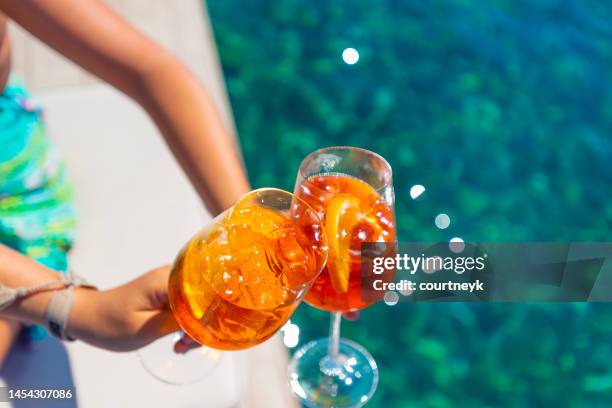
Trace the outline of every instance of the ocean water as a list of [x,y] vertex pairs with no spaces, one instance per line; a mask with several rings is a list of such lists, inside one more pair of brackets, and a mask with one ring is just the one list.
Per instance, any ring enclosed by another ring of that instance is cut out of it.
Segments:
[[[324,146],[349,144],[371,149],[386,157],[394,169],[398,228],[400,240],[446,240],[456,236],[473,241],[610,241],[612,232],[612,2],[601,0],[491,0],[381,1],[227,0],[208,4],[250,180],[254,187],[273,186],[292,190],[299,162],[311,151]],[[363,344],[376,356],[381,372],[381,383],[370,407],[440,407],[609,406],[612,402],[612,304],[401,304],[395,306],[377,305],[362,312],[360,321],[344,323],[344,335]],[[303,305],[295,317],[302,343],[326,333],[328,315]],[[449,214],[450,226],[442,231],[433,222],[439,213]],[[412,185],[423,184],[427,189],[416,201],[409,194]]]

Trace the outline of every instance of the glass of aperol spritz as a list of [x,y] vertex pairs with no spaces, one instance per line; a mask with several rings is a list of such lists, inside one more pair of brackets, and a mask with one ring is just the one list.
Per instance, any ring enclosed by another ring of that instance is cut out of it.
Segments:
[[391,251],[395,252],[396,232],[394,212],[394,197],[391,166],[380,156],[367,150],[353,147],[333,147],[317,150],[305,158],[300,167],[294,193],[315,209],[322,220],[329,244],[329,257],[323,271],[315,280],[305,298],[306,303],[332,313],[329,338],[311,341],[296,352],[289,366],[290,387],[302,402],[309,407],[360,407],[368,401],[375,391],[378,380],[378,370],[374,359],[363,347],[351,341],[340,338],[340,325],[342,313],[360,310],[377,301],[383,294],[372,291],[371,282],[375,279],[391,282],[393,271],[374,276],[372,271],[362,270],[361,265],[362,244],[368,242],[388,243]]
[[140,353],[141,360],[148,371],[162,381],[175,384],[183,384],[197,381],[211,371],[219,354],[216,350],[240,350],[254,346],[268,339],[285,324],[326,262],[328,250],[325,232],[317,213],[303,200],[284,190],[265,188],[252,191],[244,196],[232,207],[214,219],[185,245],[176,258],[169,279],[168,297],[174,317],[185,334],[205,346],[182,355],[171,352],[173,344],[181,334],[168,336],[157,341]]

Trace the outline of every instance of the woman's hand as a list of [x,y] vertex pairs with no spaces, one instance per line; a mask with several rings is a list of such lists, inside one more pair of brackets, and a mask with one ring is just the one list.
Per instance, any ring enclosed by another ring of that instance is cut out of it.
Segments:
[[128,283],[113,289],[99,292],[94,290],[80,288],[74,290],[74,302],[67,331],[70,336],[99,347],[116,351],[130,351],[146,345],[158,338],[179,329],[173,317],[169,307],[167,290],[170,267],[162,267],[151,271]]

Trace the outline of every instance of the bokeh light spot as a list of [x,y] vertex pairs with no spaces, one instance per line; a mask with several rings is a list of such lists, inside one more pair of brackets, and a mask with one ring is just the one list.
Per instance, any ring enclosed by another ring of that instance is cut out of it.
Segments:
[[449,227],[450,223],[450,218],[447,214],[443,213],[441,213],[436,216],[434,221],[437,228],[441,229],[445,229]]
[[399,300],[399,296],[397,292],[393,291],[387,291],[384,296],[384,302],[389,306],[393,306],[397,304]]
[[357,63],[359,59],[359,54],[357,50],[353,48],[347,48],[343,50],[342,54],[342,58],[345,63],[349,65],[353,65]]
[[465,246],[464,240],[458,237],[455,237],[450,240],[449,247],[452,252],[456,253],[460,253],[464,250]]
[[416,199],[424,193],[426,189],[425,188],[423,185],[416,184],[418,185],[413,185],[410,189],[410,195],[412,199]]

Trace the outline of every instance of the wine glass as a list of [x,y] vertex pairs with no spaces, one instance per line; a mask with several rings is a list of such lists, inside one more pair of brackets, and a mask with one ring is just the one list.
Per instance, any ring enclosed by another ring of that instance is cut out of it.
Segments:
[[361,346],[351,341],[340,338],[341,313],[363,309],[382,297],[367,289],[367,283],[375,279],[390,281],[393,277],[389,275],[371,275],[371,271],[361,271],[361,244],[365,242],[383,242],[395,249],[396,233],[394,210],[394,197],[391,166],[380,156],[364,149],[352,147],[331,147],[315,151],[305,158],[300,167],[294,193],[313,207],[322,218],[329,245],[329,258],[323,271],[315,280],[305,298],[307,304],[331,312],[330,337],[310,342],[296,352],[289,366],[290,388],[307,407],[360,407],[368,401],[375,391],[378,381],[378,369],[372,356]]
[[254,346],[268,339],[285,324],[324,265],[327,257],[327,241],[322,224],[316,212],[301,199],[288,192],[277,189],[266,188],[252,191],[244,196],[232,207],[218,216],[188,242],[176,258],[169,279],[168,297],[173,314],[184,333],[205,346],[182,355],[174,353],[171,349],[181,333],[166,336],[140,351],[141,361],[148,371],[162,381],[173,384],[183,384],[199,380],[213,369],[220,357],[220,350],[240,350]]

